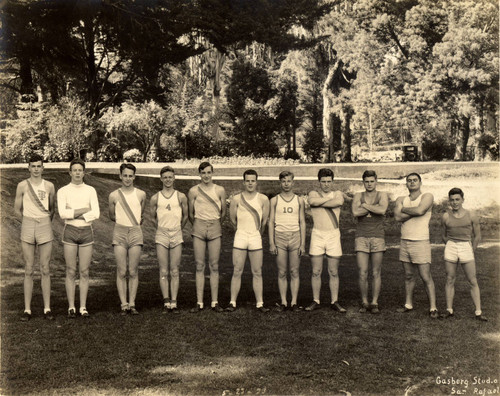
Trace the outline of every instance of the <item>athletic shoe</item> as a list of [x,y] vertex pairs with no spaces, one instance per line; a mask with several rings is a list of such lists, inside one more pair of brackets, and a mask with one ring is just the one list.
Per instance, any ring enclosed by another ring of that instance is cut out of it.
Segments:
[[378,306],[378,304],[371,304],[369,310],[370,308],[371,313],[374,314],[380,314],[380,310]]
[[347,312],[345,308],[343,308],[337,301],[330,305],[331,309],[337,311],[337,312],[345,314]]
[[23,313],[20,319],[21,321],[26,322],[30,320],[31,318],[31,314],[27,312],[23,312]]
[[305,308],[305,311],[313,311],[317,309],[319,309],[321,308],[320,304],[316,303],[318,302],[313,301],[310,305]]
[[262,313],[266,313],[270,311],[270,309],[263,306],[260,307],[256,309],[258,310],[258,311]]
[[276,308],[274,309],[278,312],[282,312],[286,311],[287,307],[286,305],[282,304],[280,304],[276,303]]
[[431,319],[437,319],[439,318],[439,314],[437,310],[434,310],[430,311],[429,315]]
[[487,322],[488,320],[487,318],[482,315],[475,315],[475,319],[479,321]]
[[180,314],[180,309],[176,306],[170,309],[171,314],[172,313],[175,314]]
[[90,316],[89,311],[88,313],[87,309],[84,309],[80,311],[80,315],[84,318],[89,318]]
[[204,310],[203,309],[198,303],[195,308],[190,309],[190,313],[198,313]]
[[169,313],[171,309],[169,308],[165,305],[163,305],[162,312],[162,314],[167,314]]
[[370,309],[370,308],[369,304],[365,303],[362,303],[362,304],[358,312],[361,313],[365,313],[369,311]]
[[221,307],[220,307],[218,303],[213,307],[211,307],[211,310],[215,312],[220,313],[224,311],[225,310]]
[[68,312],[68,318],[70,319],[74,319],[76,318],[76,314],[75,309],[69,309]]
[[441,318],[443,319],[454,318],[454,313],[451,313],[448,311],[447,310],[444,314],[440,315],[440,319]]
[[237,309],[236,308],[233,304],[229,304],[225,309],[226,312],[233,312]]
[[129,309],[129,313],[133,315],[139,315],[139,313],[135,307],[136,306],[131,306]]
[[299,306],[296,304],[295,304],[291,306],[291,311],[294,312],[298,312],[302,310],[303,308]]
[[402,307],[397,309],[396,312],[399,313],[408,313],[413,312],[414,309],[412,308],[408,308],[405,306]]
[[122,308],[120,311],[120,315],[122,316],[126,316],[129,312],[130,311],[126,308]]
[[50,310],[44,313],[44,319],[51,321],[54,320],[54,317],[51,311]]

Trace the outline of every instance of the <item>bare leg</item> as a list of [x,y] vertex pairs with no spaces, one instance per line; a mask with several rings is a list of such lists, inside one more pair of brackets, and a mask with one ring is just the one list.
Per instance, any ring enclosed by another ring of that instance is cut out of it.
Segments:
[[252,275],[253,275],[252,280],[253,288],[257,304],[263,304],[263,285],[262,274],[263,254],[263,250],[248,251],[248,254],[251,267]]
[[403,267],[405,272],[405,305],[410,306],[408,307],[413,307],[413,293],[415,286],[416,281],[415,276],[416,275],[414,265],[408,262],[402,262]]
[[114,247],[114,252],[117,266],[116,281],[117,288],[120,301],[121,305],[124,306],[128,304],[127,295],[127,278],[126,280],[127,272],[127,250],[124,246],[116,245]]
[[233,249],[233,274],[231,282],[231,302],[236,302],[241,286],[241,278],[243,270],[247,255],[247,250]]
[[434,284],[430,270],[430,264],[419,264],[418,267],[420,276],[425,284],[426,290],[429,300],[430,306],[430,310],[432,311],[437,309],[436,305],[435,288]]
[[276,261],[278,270],[278,283],[279,291],[281,299],[281,304],[287,306],[287,290],[288,286],[287,275],[287,261],[288,251],[278,248],[277,251]]
[[298,293],[299,289],[300,282],[299,273],[300,261],[300,257],[298,253],[298,249],[293,251],[289,252],[288,257],[289,255],[290,275],[290,280],[291,298],[292,296],[291,304],[292,306],[297,304]]
[[67,295],[68,303],[69,308],[75,308],[75,291],[76,269],[77,263],[78,245],[72,245],[64,244],[63,248],[64,250],[64,256],[66,264],[66,271],[65,286]]
[[203,301],[204,288],[205,280],[205,262],[206,242],[199,238],[193,236],[193,243],[194,255],[196,266],[196,287],[197,303],[202,305]]
[[130,306],[135,306],[135,300],[137,293],[139,280],[138,271],[138,267],[142,250],[142,245],[132,246],[128,251],[129,261],[128,263],[129,267],[129,279],[128,283],[129,293],[129,300]]
[[457,263],[450,262],[445,260],[445,266],[447,278],[446,279],[445,291],[447,310],[453,310],[453,305],[455,290],[455,283],[456,277]]
[[160,244],[156,244],[157,257],[159,265],[159,275],[160,279],[159,281],[163,299],[169,299],[169,281],[168,277],[169,271],[168,266],[169,268],[169,249]]
[[357,264],[359,273],[359,277],[358,281],[361,294],[362,302],[364,304],[368,304],[368,278],[369,260],[370,256],[369,253],[357,251],[356,254]]
[[475,306],[475,311],[481,311],[480,290],[477,282],[476,273],[476,265],[474,261],[467,263],[463,264],[462,267],[469,283],[470,287],[470,291],[473,302]]
[[31,304],[33,289],[33,279],[35,252],[36,248],[34,244],[30,244],[21,240],[22,250],[23,254],[25,263],[24,291],[25,311],[31,311]]
[[221,245],[221,239],[220,237],[207,242],[208,250],[208,258],[210,273],[211,300],[213,302],[218,302],[219,271],[219,267],[218,269],[220,255]]
[[311,259],[312,270],[311,287],[312,285],[313,299],[317,302],[321,301],[320,300],[321,281],[321,277],[323,266],[323,256],[312,256]]
[[80,297],[80,307],[86,307],[86,302],[88,293],[89,285],[89,269],[91,261],[93,250],[93,245],[89,245],[87,246],[80,246],[78,250],[79,258],[79,267],[80,281],[79,285]]
[[170,271],[171,281],[170,285],[171,289],[171,297],[172,301],[176,302],[179,288],[179,270],[182,254],[182,244],[181,244],[171,249],[170,250]]
[[371,254],[372,266],[373,275],[372,286],[372,304],[377,306],[378,302],[378,298],[381,290],[381,271],[383,259],[383,252],[376,252]]
[[327,259],[328,263],[329,281],[330,290],[331,294],[331,303],[338,301],[339,285],[338,267],[339,267],[340,258],[332,258],[328,257]]

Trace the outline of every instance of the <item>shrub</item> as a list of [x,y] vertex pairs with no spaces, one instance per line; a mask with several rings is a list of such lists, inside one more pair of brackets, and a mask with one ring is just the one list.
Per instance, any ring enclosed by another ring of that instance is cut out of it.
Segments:
[[139,162],[142,160],[143,156],[141,152],[138,149],[134,148],[135,149],[131,149],[123,153],[123,159],[127,161],[134,162]]

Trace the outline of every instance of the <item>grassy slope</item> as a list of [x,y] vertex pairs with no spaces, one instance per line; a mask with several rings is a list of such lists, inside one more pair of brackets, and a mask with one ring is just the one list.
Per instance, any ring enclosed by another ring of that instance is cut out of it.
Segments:
[[[498,245],[487,244],[477,252],[478,272],[484,308],[491,320],[484,325],[471,320],[472,306],[463,274],[459,272],[456,288],[457,319],[450,321],[430,321],[426,315],[427,302],[422,284],[418,282],[415,294],[416,312],[408,316],[395,314],[394,309],[403,301],[403,283],[397,248],[398,230],[392,219],[387,220],[389,249],[384,260],[383,287],[380,302],[383,312],[378,316],[357,314],[357,306],[359,297],[355,259],[352,253],[354,224],[346,206],[342,216],[344,256],[340,271],[341,282],[340,299],[348,309],[347,315],[340,316],[326,309],[311,313],[258,315],[252,308],[254,299],[248,267],[245,272],[239,299],[241,308],[233,314],[217,314],[207,311],[195,316],[186,312],[195,302],[194,267],[189,229],[185,230],[186,241],[181,272],[181,288],[178,299],[183,310],[181,315],[164,317],[160,313],[161,302],[153,240],[153,230],[148,220],[144,227],[146,244],[141,262],[140,282],[137,304],[143,314],[139,317],[120,317],[116,314],[119,305],[114,278],[114,258],[109,244],[113,225],[106,216],[108,193],[119,186],[117,181],[91,176],[86,181],[97,188],[103,216],[96,224],[96,246],[91,272],[92,281],[88,304],[93,317],[87,322],[65,320],[64,266],[61,243],[54,243],[52,305],[57,317],[54,323],[45,322],[40,318],[42,306],[39,279],[35,283],[33,309],[36,317],[26,324],[18,321],[23,306],[22,287],[23,265],[18,238],[20,225],[13,217],[12,207],[16,183],[25,175],[25,171],[2,171],[1,229],[2,321],[2,394],[23,393],[69,393],[122,394],[143,391],[148,394],[219,394],[225,393],[308,394],[337,394],[343,390],[356,394],[404,394],[406,387],[413,386],[411,394],[451,394],[452,385],[436,385],[436,377],[469,379],[469,394],[473,394],[472,378],[479,375],[499,380],[498,373]],[[220,301],[224,305],[228,302],[231,273],[231,245],[233,232],[226,221],[220,265]],[[264,299],[268,305],[278,301],[277,274],[273,259],[266,254],[264,266]],[[442,260],[442,245],[433,249],[433,268],[439,307],[444,308],[444,268]],[[307,304],[311,298],[309,258],[302,259],[300,303]],[[68,182],[67,174],[50,170],[45,176],[59,188]],[[138,184],[147,191],[149,198],[159,186],[159,180],[140,180]],[[493,220],[482,224],[487,238],[495,238],[499,229]],[[321,299],[327,303],[329,293],[325,273]],[[179,180],[177,187],[185,192],[195,182]],[[261,183],[261,191],[269,193],[276,187],[276,183]],[[56,216],[54,223],[56,238],[60,238],[62,223]],[[303,182],[297,184],[298,192],[304,193],[314,185]],[[433,216],[431,231],[437,243],[437,216]],[[238,183],[224,184],[229,191],[239,188]],[[205,301],[209,301],[207,281]],[[442,207],[436,206],[435,213],[442,211]],[[340,184],[346,192],[347,184]]]

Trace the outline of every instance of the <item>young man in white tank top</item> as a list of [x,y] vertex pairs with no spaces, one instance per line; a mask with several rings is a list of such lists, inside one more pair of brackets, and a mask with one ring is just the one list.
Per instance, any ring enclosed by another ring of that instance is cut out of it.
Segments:
[[429,222],[431,217],[433,202],[433,195],[429,193],[421,193],[421,186],[422,184],[420,175],[416,173],[409,173],[406,178],[406,184],[409,191],[409,196],[402,196],[397,198],[394,211],[394,216],[396,220],[402,223],[401,230],[400,261],[402,262],[405,273],[405,295],[406,293],[405,306],[397,310],[399,313],[405,313],[413,311],[413,292],[415,287],[417,271],[424,283],[429,300],[430,307],[429,314],[432,319],[437,319],[439,316],[436,305],[435,288],[430,269],[431,261],[431,250],[429,236]]
[[[143,236],[141,225],[143,221],[146,202],[146,193],[142,190],[135,188],[134,183],[136,172],[136,166],[124,162],[120,167],[120,178],[122,186],[109,194],[109,217],[115,224],[112,243],[117,265],[116,283],[121,305],[121,315],[129,314],[138,315],[135,303],[139,280],[138,273],[138,267],[143,245]],[[127,280],[127,268],[128,270],[128,283]],[[127,285],[128,287],[128,300],[127,297]]]
[[42,293],[44,305],[44,317],[49,320],[54,320],[50,307],[50,295],[51,289],[49,264],[51,256],[53,236],[52,221],[54,214],[54,205],[55,189],[53,183],[42,179],[43,167],[43,159],[39,156],[32,156],[28,164],[29,178],[20,182],[17,187],[14,208],[16,216],[22,221],[21,232],[21,243],[23,255],[25,262],[24,293],[25,308],[20,320],[27,321],[31,319],[31,303],[33,291],[33,270],[36,248],[38,245]]
[[231,282],[231,298],[230,303],[226,310],[232,313],[236,308],[236,302],[241,286],[241,278],[246,260],[247,254],[249,258],[252,274],[252,280],[253,288],[256,300],[256,308],[261,312],[269,312],[268,308],[264,307],[263,298],[262,266],[263,262],[262,235],[268,220],[269,214],[269,201],[267,197],[257,191],[257,172],[251,169],[245,171],[243,175],[244,192],[235,195],[231,201],[229,210],[231,222],[236,229],[233,246],[233,274]]
[[280,188],[280,193],[271,199],[270,204],[269,230],[269,247],[271,254],[275,255],[278,269],[278,284],[281,298],[281,302],[277,307],[277,312],[282,312],[288,308],[287,297],[288,282],[287,275],[289,262],[291,300],[290,309],[295,312],[302,310],[297,302],[299,286],[299,276],[300,258],[305,252],[305,241],[306,233],[305,210],[304,200],[293,192],[294,174],[288,171],[284,171],[279,174]]
[[449,203],[451,210],[444,213],[442,219],[442,238],[445,245],[444,258],[447,277],[445,289],[447,309],[442,318],[449,318],[454,317],[453,303],[455,292],[455,285],[456,273],[458,264],[461,264],[467,279],[470,286],[470,292],[475,308],[475,319],[481,321],[487,321],[486,317],[482,315],[480,292],[476,275],[476,265],[474,255],[481,239],[480,223],[477,214],[463,208],[464,194],[460,188],[453,188],[448,192]]
[[163,308],[162,313],[166,313],[171,312],[176,314],[180,313],[177,303],[177,298],[179,287],[179,268],[181,260],[183,239],[182,231],[188,220],[188,204],[187,197],[182,193],[174,189],[175,175],[174,169],[169,166],[161,168],[160,175],[160,179],[163,185],[163,189],[151,197],[150,206],[151,215],[154,220],[157,230],[155,237],[155,241],[159,268],[160,286],[163,299]]
[[226,213],[226,194],[225,189],[221,186],[214,184],[212,180],[213,172],[213,166],[207,162],[202,162],[198,167],[201,183],[191,188],[188,193],[189,219],[193,226],[192,231],[194,256],[196,267],[196,285],[197,305],[189,312],[196,313],[202,311],[204,307],[203,298],[205,279],[205,253],[208,248],[208,260],[210,272],[211,304],[211,309],[217,312],[224,312],[218,303],[219,270],[218,266],[220,256],[222,231],[221,226]]

